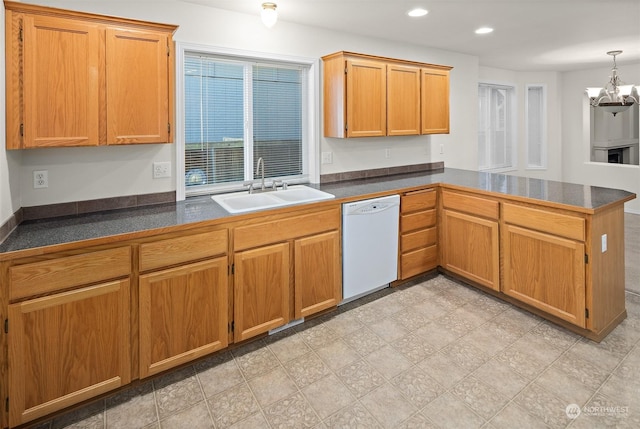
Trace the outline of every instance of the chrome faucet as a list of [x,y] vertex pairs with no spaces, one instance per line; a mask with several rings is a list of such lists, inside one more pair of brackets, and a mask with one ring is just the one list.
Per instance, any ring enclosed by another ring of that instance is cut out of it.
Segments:
[[261,190],[263,191],[265,190],[264,173],[264,161],[262,157],[261,157],[257,160],[255,175],[259,174],[260,168],[261,167],[262,167],[261,172]]

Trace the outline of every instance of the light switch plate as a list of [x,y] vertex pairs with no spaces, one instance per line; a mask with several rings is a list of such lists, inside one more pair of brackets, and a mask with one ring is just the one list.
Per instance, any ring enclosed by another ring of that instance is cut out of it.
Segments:
[[607,251],[607,234],[603,234],[601,237],[601,252],[603,253]]

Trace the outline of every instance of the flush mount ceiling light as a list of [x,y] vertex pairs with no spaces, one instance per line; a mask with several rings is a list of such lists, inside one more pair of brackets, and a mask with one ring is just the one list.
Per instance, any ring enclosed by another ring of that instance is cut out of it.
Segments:
[[270,2],[262,3],[261,18],[264,25],[269,28],[272,28],[275,24],[277,20],[277,4]]
[[589,97],[591,106],[596,107],[601,107],[606,111],[613,114],[613,117],[618,113],[626,110],[635,103],[639,103],[638,90],[633,84],[629,85],[624,85],[617,73],[616,56],[624,51],[618,50],[606,52],[613,57],[613,66],[610,81],[602,88],[590,87],[585,90]]
[[494,31],[494,29],[490,27],[481,27],[476,30],[475,31],[476,34],[488,34]]
[[420,17],[424,16],[428,14],[428,10],[421,8],[415,8],[407,12],[407,15],[411,17]]

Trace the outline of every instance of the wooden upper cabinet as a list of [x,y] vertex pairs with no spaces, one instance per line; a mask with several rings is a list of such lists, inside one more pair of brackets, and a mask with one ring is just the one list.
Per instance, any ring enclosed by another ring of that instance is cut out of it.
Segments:
[[6,149],[72,146],[92,146],[112,144],[165,143],[172,141],[174,70],[172,35],[176,26],[124,19],[5,1],[6,49]]
[[[374,56],[347,52],[338,52],[323,57],[324,136],[341,138],[449,133],[449,71],[451,67]],[[430,75],[427,71],[435,73]]]
[[386,64],[377,61],[355,60],[348,60],[347,65],[347,95],[346,99],[347,107],[347,117],[345,123],[346,137],[361,137],[382,136],[386,135]]
[[170,65],[168,51],[171,42],[169,36],[165,33],[133,30],[113,29],[107,29],[106,48],[107,102],[107,140],[109,144],[153,143],[169,142],[169,97],[168,76]]
[[450,131],[449,118],[449,70],[425,68],[421,69],[421,87],[422,129],[421,134],[448,134]]
[[394,135],[420,135],[420,69],[416,67],[391,64],[387,66],[387,134],[391,136]]
[[[23,27],[24,51],[23,63],[24,85],[24,97],[23,144],[24,148],[58,146],[90,146],[99,144],[99,75],[101,50],[99,29],[96,24],[45,16],[25,16]],[[7,100],[17,94],[8,92]],[[8,138],[7,144],[15,144]]]

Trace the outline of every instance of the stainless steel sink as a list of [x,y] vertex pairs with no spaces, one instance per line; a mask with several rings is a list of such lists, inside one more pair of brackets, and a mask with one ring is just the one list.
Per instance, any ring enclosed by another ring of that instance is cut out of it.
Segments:
[[236,192],[224,194],[213,195],[212,199],[223,207],[227,211],[231,213],[239,213],[265,209],[302,203],[331,199],[336,196],[304,185],[289,186],[287,190],[281,190],[249,194],[245,192]]

